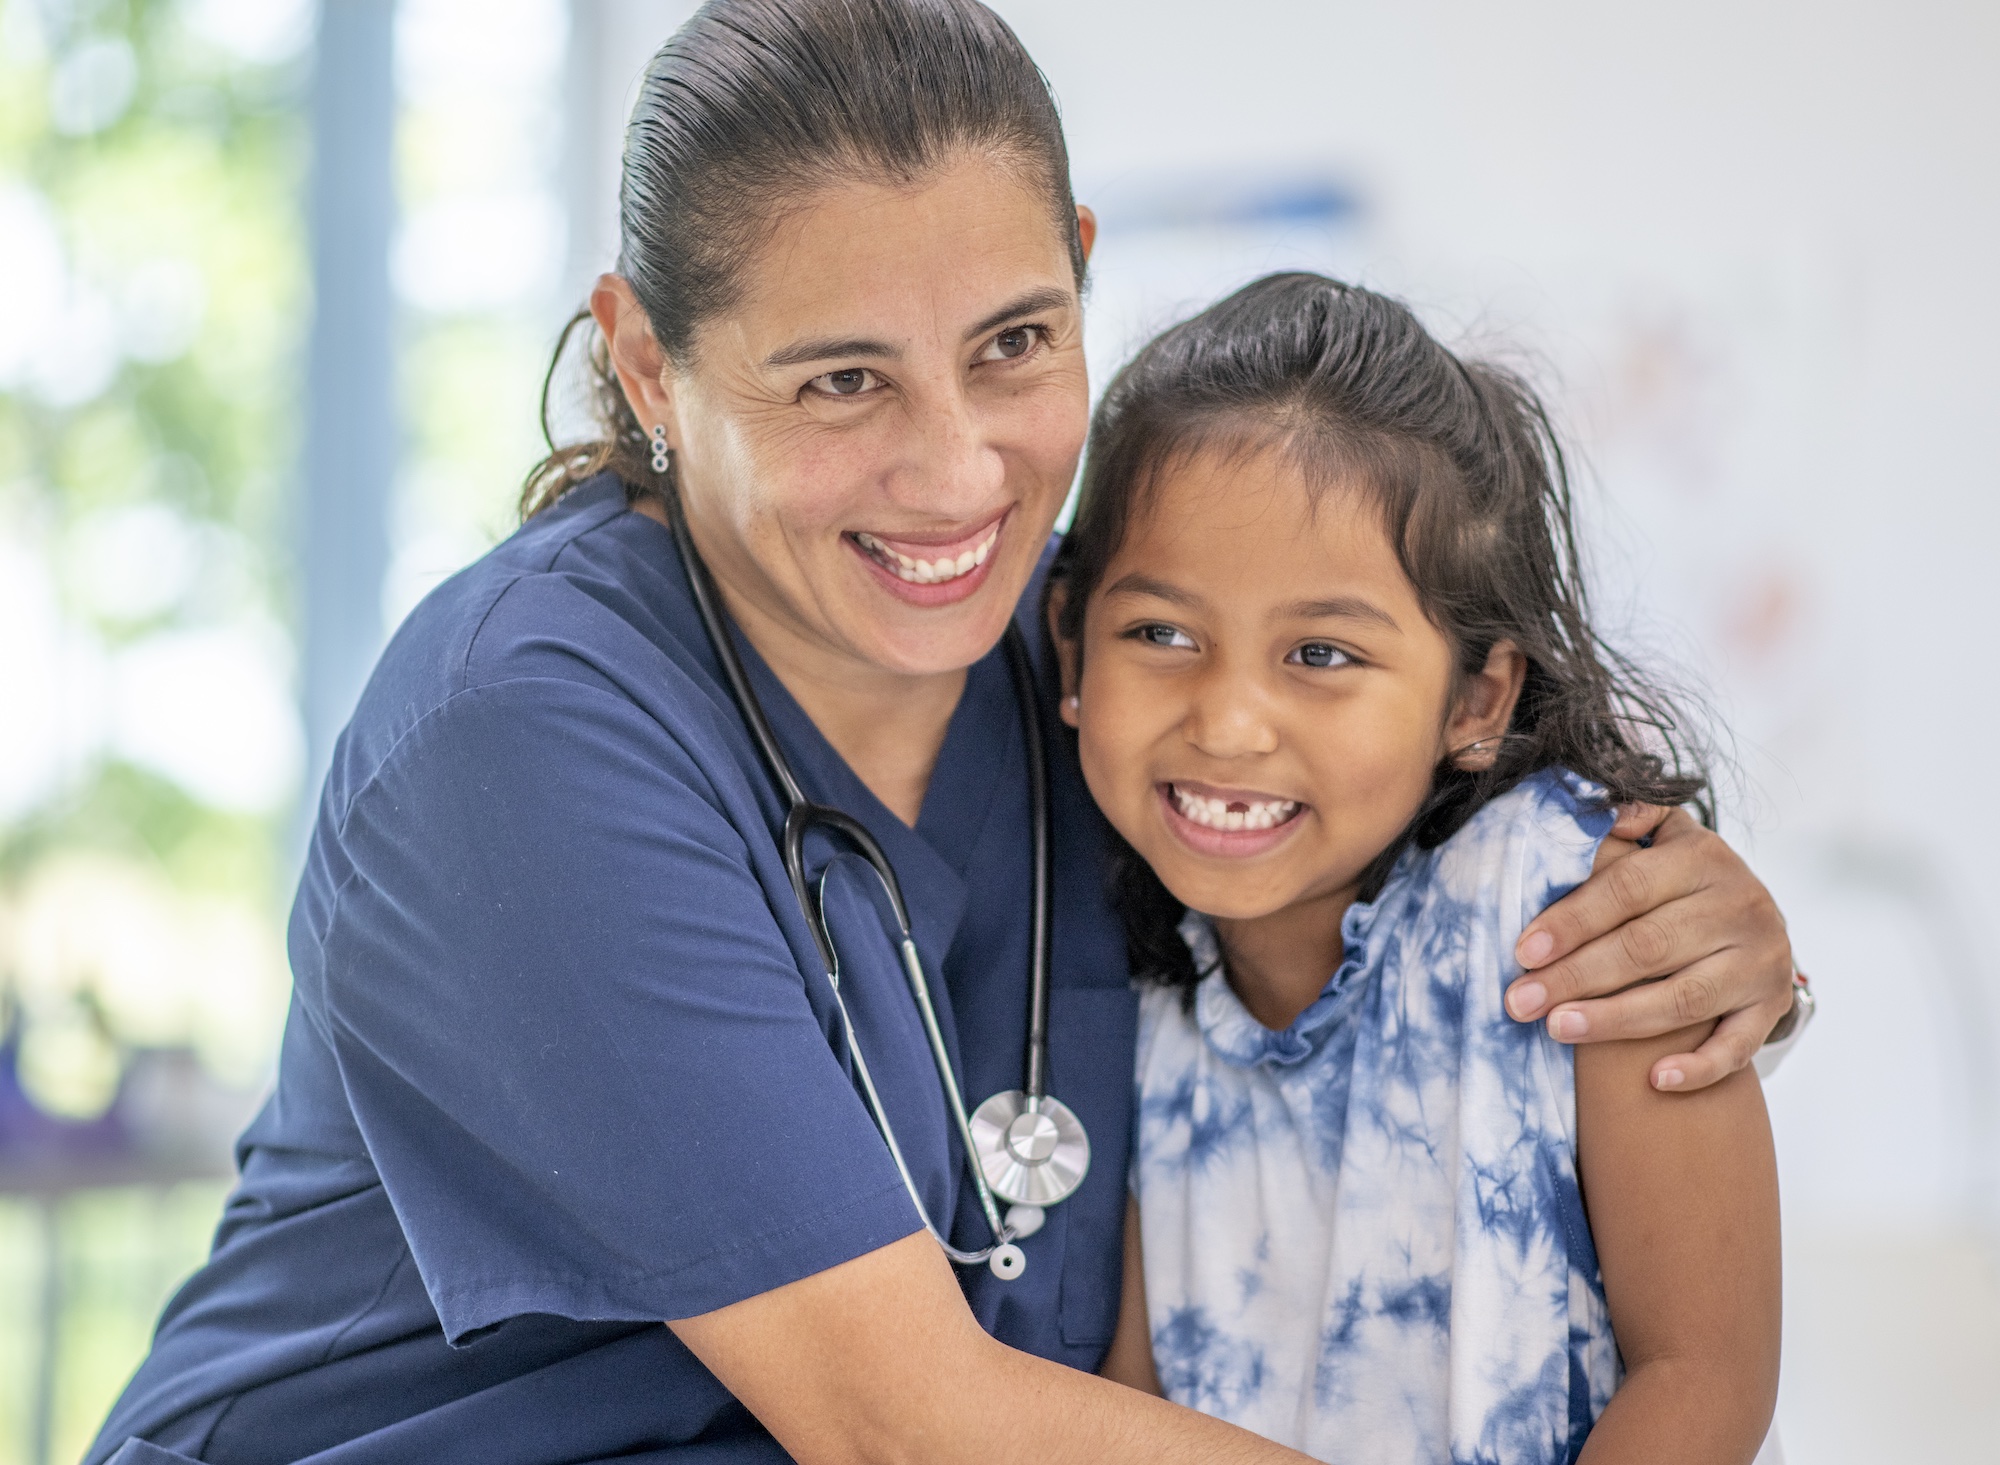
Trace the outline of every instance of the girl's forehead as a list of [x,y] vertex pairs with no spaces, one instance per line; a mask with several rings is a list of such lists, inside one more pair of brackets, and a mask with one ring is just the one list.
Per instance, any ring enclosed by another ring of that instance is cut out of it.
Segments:
[[1359,484],[1313,482],[1280,448],[1245,453],[1203,451],[1163,466],[1133,519],[1102,583],[1107,594],[1142,585],[1150,595],[1163,589],[1212,615],[1259,621],[1291,617],[1302,608],[1343,598],[1362,597],[1403,628],[1427,624],[1414,587],[1410,584],[1384,526],[1375,495]]
[[1161,465],[1131,522],[1123,549],[1149,553],[1212,554],[1218,551],[1267,553],[1275,563],[1297,563],[1302,567],[1329,559],[1396,559],[1379,513],[1376,496],[1358,481],[1314,481],[1281,445],[1206,447]]

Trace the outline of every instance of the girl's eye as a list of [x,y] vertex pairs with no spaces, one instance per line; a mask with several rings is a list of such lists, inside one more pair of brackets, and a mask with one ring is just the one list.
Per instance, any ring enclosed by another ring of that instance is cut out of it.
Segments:
[[876,389],[882,382],[874,371],[863,368],[850,368],[823,374],[810,380],[807,385],[819,394],[837,397],[851,397]]
[[1290,663],[1323,669],[1349,664],[1353,659],[1338,648],[1328,643],[1310,642],[1295,648],[1286,658]]
[[1131,634],[1144,642],[1157,646],[1178,649],[1193,649],[1195,644],[1186,633],[1171,625],[1154,623],[1137,627]]
[[1040,326],[1024,325],[1011,328],[996,335],[989,343],[982,356],[983,360],[1004,360],[1017,359],[1030,353],[1039,342],[1043,332]]

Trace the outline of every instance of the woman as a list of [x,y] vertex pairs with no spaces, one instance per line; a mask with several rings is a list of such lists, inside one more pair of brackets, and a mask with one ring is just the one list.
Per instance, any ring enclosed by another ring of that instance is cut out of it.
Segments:
[[[1121,934],[1102,898],[1103,835],[1045,695],[1055,898],[1049,1084],[1095,1147],[1083,1186],[1015,1239],[1023,1267],[953,1267],[925,1226],[967,1253],[996,1241],[953,1137],[945,1090],[870,877],[842,839],[810,838],[796,891],[777,840],[785,809],[703,625],[667,505],[675,501],[735,631],[727,633],[804,793],[858,819],[899,874],[951,1067],[971,1101],[1022,1083],[1032,877],[1028,747],[1002,631],[1030,613],[1087,422],[1079,291],[1094,224],[1071,200],[1062,136],[1044,83],[1007,28],[974,0],[717,0],[671,40],[652,66],[626,145],[621,268],[593,293],[611,419],[604,441],[544,465],[523,530],[432,596],[396,635],[335,755],[290,932],[296,991],[274,1097],[251,1127],[213,1256],[169,1305],[155,1343],[89,1459],[267,1461],[702,1459],[1297,1459],[1260,1439],[1093,1376],[1116,1320],[1134,1013]],[[1676,817],[1647,850],[1544,917],[1517,1015],[1675,971],[1654,988],[1565,1007],[1601,1038],[1660,1032],[1730,1013],[1703,1051],[1662,1062],[1693,1088],[1740,1066],[1788,1007],[1789,953],[1770,900],[1722,845]],[[805,904],[823,905],[840,987],[831,987]],[[862,1096],[858,1051],[899,1148],[893,1157]]]

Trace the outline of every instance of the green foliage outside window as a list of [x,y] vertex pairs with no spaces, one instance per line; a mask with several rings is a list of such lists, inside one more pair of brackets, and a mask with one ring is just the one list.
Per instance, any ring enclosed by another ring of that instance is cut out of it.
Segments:
[[[106,1111],[137,1054],[180,1053],[239,1119],[267,1074],[287,992],[281,936],[283,846],[298,780],[288,518],[297,439],[299,361],[309,309],[302,217],[307,7],[278,0],[0,0],[0,995],[0,1018],[27,1094],[44,1110],[83,1123]],[[52,1458],[75,1459],[141,1351],[162,1298],[205,1248],[222,1182],[90,1193],[62,1203],[64,1296]],[[42,1262],[36,1202],[0,1196],[0,1462],[28,1457]]]

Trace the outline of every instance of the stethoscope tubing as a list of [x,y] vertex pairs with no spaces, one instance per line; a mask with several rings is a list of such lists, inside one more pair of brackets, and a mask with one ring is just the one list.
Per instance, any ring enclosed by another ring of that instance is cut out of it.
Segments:
[[[851,815],[808,798],[781,749],[735,647],[707,568],[694,546],[676,496],[668,496],[668,516],[698,612],[736,704],[767,769],[787,804],[780,848],[788,878],[819,955],[840,1018],[845,1045],[865,1099],[925,1229],[953,1261],[964,1266],[988,1262],[1000,1276],[1018,1276],[1022,1263],[1013,1228],[1003,1219],[985,1171],[913,935],[908,908],[892,866],[873,835]],[[918,1010],[983,1216],[994,1239],[992,1246],[967,1252],[953,1246],[937,1231],[921,1198],[860,1047],[840,987],[838,956],[816,910],[824,912],[825,872],[817,894],[806,885],[804,840],[813,826],[833,828],[873,868],[888,899],[898,927],[898,957]],[[1024,1093],[1028,1110],[1037,1110],[1046,1102],[1049,990],[1051,867],[1050,816],[1046,758],[1031,665],[1017,625],[1010,622],[1004,641],[1021,712],[1030,786],[1032,863],[1029,1022]]]

